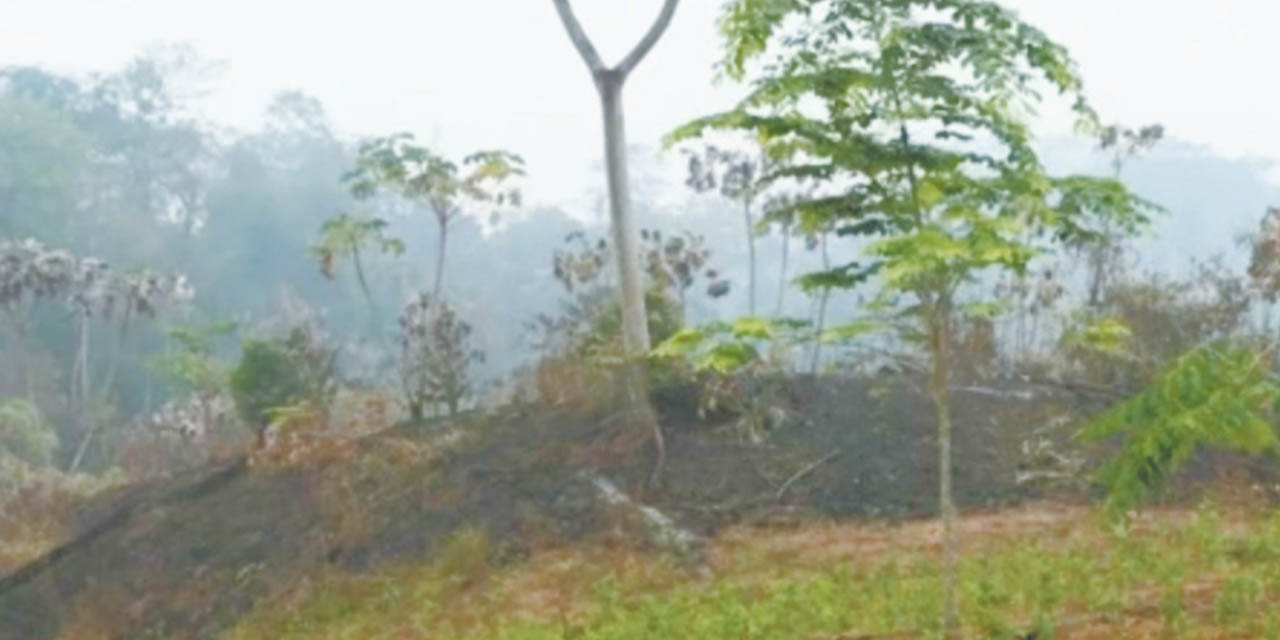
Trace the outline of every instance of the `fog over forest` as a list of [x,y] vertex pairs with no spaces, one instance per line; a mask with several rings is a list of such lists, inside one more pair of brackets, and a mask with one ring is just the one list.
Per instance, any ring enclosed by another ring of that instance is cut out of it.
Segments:
[[[1061,569],[1054,576],[1158,574],[1168,603],[1193,571],[1217,572],[1230,554],[1200,538],[1150,533],[1135,514],[1157,497],[1169,522],[1231,501],[1193,492],[1204,485],[1267,504],[1241,520],[1251,528],[1280,501],[1276,303],[1280,287],[1280,132],[1252,58],[1268,7],[1240,7],[1239,26],[1203,25],[1184,3],[1055,3],[1027,0],[654,1],[618,10],[602,2],[490,2],[459,7],[449,30],[445,12],[375,2],[342,33],[344,14],[316,7],[312,29],[293,7],[200,9],[188,20],[157,4],[112,34],[85,25],[131,12],[102,2],[46,41],[0,28],[0,549],[0,639],[100,637],[268,637],[329,627],[308,581],[330,565],[355,575],[426,562],[430,596],[457,606],[460,633],[480,629],[459,593],[499,584],[446,576],[529,570],[544,547],[585,553],[578,597],[617,578],[643,594],[711,570],[701,544],[786,549],[817,572],[848,558],[806,557],[801,538],[716,538],[785,514],[818,540],[875,519],[941,518],[907,553],[943,554],[923,597],[898,570],[856,565],[899,592],[849,624],[787,629],[1036,633],[1014,598],[983,600],[982,547],[955,547],[955,532],[983,529],[956,511],[1014,509],[1008,529],[1031,541],[1041,509],[1065,531],[1088,530],[1087,513],[1117,518],[1106,540],[1151,565]],[[623,530],[641,552],[670,551],[702,573],[634,576],[611,536]],[[1258,605],[1280,590],[1266,558],[1244,588],[1215,573],[1214,591]],[[1220,625],[1238,603],[1218,595],[1160,623]],[[1038,621],[1064,620],[1072,601],[1043,596]],[[21,16],[46,27],[75,2],[56,2]],[[758,567],[745,560],[713,567],[748,585]],[[206,610],[161,593],[218,592]],[[1255,550],[1277,541],[1274,524],[1236,546]],[[501,637],[570,637],[534,625]],[[574,31],[576,6],[604,61]],[[1084,608],[1133,613],[1099,595]],[[129,586],[98,592],[110,567]],[[454,628],[445,613],[415,634]],[[603,630],[624,619],[574,615]],[[625,138],[607,114],[625,104]],[[154,544],[154,566],[129,559]],[[628,594],[627,615],[652,615]],[[217,529],[207,546],[191,528]]]

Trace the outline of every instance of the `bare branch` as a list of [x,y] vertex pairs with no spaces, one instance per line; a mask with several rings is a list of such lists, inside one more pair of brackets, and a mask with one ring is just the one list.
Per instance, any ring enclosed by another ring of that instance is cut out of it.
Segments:
[[807,465],[784,482],[775,494],[775,500],[780,501],[789,487],[795,482],[813,471],[822,465],[839,456],[842,452],[839,448],[821,458]]
[[552,0],[571,41],[587,65],[593,75],[606,69],[605,65],[570,8],[568,0]]
[[[679,0],[666,0],[658,17],[642,39],[617,67],[617,71],[624,77],[629,74],[656,43],[670,23],[676,9]],[[564,0],[556,0],[557,5],[564,4]]]

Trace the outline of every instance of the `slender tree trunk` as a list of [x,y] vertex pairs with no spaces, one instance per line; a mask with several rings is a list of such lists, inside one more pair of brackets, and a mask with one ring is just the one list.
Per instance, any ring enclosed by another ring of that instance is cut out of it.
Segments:
[[81,465],[96,431],[96,423],[91,414],[88,371],[87,361],[88,341],[87,313],[82,319],[81,344],[77,358],[77,365],[79,376],[78,395],[72,397],[76,407],[77,420],[80,427],[83,431],[83,435],[75,453],[68,467],[68,473],[75,473]]
[[659,480],[665,460],[665,443],[656,414],[649,400],[644,358],[651,347],[633,223],[630,208],[626,160],[626,145],[622,101],[622,89],[628,75],[650,51],[668,27],[679,0],[665,0],[659,15],[640,41],[615,68],[607,68],[570,9],[568,0],[553,0],[553,4],[572,43],[588,68],[601,100],[603,121],[605,154],[612,231],[619,264],[622,299],[623,344],[627,363],[625,372],[628,401],[638,420],[651,426],[658,460],[648,482],[653,485]]
[[1017,323],[1017,342],[1018,346],[1019,360],[1025,363],[1027,356],[1027,324],[1026,319],[1027,313],[1025,279],[1020,277],[1019,282],[1018,318]]
[[25,314],[21,309],[21,302],[10,308],[0,309],[8,319],[2,326],[7,326],[10,330],[12,345],[16,353],[15,358],[21,373],[26,399],[33,405],[37,404],[36,387],[33,357],[29,351],[28,336],[26,328]]
[[630,211],[624,121],[621,100],[621,91],[625,77],[613,69],[597,72],[596,78],[602,104],[612,228],[621,277],[624,350],[626,354],[625,377],[629,405],[639,423],[649,425],[657,459],[649,478],[649,485],[655,485],[660,481],[666,458],[665,441],[656,413],[649,400],[647,375],[644,358],[651,348],[635,232]]
[[93,422],[90,416],[88,354],[90,342],[89,313],[82,310],[79,325],[79,337],[69,396],[77,425],[84,434],[68,467],[68,473],[74,473],[79,468],[93,436]]
[[1089,271],[1089,287],[1088,308],[1098,309],[1101,305],[1108,259],[1107,254],[1111,240],[1105,236],[1108,232],[1104,230],[1104,238],[1095,246],[1090,249],[1088,259]]
[[[119,369],[119,363],[123,356],[123,348],[132,316],[132,303],[126,303],[122,316],[119,334],[99,392],[95,394],[89,385],[88,344],[87,337],[83,339],[80,392],[81,412],[85,433],[74,457],[68,469],[68,473],[74,473],[81,465],[90,445],[100,429],[100,425],[94,411],[97,406],[105,406],[106,401],[110,398]],[[89,328],[85,325],[82,335],[87,336]]]
[[374,305],[374,301],[368,286],[363,269],[358,243],[353,243],[352,248],[352,258],[357,279],[358,284],[365,297],[367,303],[372,311]]
[[651,345],[648,331],[635,230],[630,209],[624,121],[621,92],[625,78],[614,70],[602,70],[595,75],[602,105],[611,224],[620,274],[622,301],[624,347],[631,358],[647,353]]
[[929,327],[930,349],[933,361],[929,389],[935,407],[938,430],[939,478],[939,505],[941,524],[943,609],[941,620],[944,637],[956,637],[958,633],[958,608],[956,588],[957,553],[954,527],[956,514],[952,494],[952,476],[951,461],[952,428],[949,403],[950,313],[950,300],[945,296],[938,296],[930,310]]
[[439,301],[441,293],[443,273],[447,244],[448,218],[440,218],[439,223],[439,229],[440,233],[437,250],[437,256],[432,297],[433,301]]
[[88,313],[82,311],[79,318],[77,336],[77,347],[74,360],[72,373],[70,377],[68,390],[70,403],[78,415],[87,385],[87,354],[89,346],[89,338]]
[[96,433],[97,429],[96,421],[89,424],[89,426],[81,440],[76,452],[68,468],[68,474],[74,474],[78,470]]
[[104,378],[101,390],[99,394],[99,399],[105,402],[111,396],[118,373],[120,362],[123,356],[124,345],[132,317],[132,304],[127,302],[122,315],[121,324],[113,354]]
[[359,242],[352,244],[352,259],[359,287],[366,300],[368,313],[367,330],[375,341],[386,346],[385,337],[379,329],[378,320],[379,315],[376,302],[367,283],[359,248]]
[[1032,314],[1029,342],[1030,355],[1034,357],[1038,353],[1039,343],[1039,336],[1040,316],[1044,313],[1044,309],[1037,302],[1035,306],[1035,310]]
[[749,300],[749,315],[755,316],[756,311],[756,301],[757,279],[755,245],[754,223],[750,207],[750,201],[746,200],[744,204],[743,211],[747,241],[749,268],[748,294]]
[[790,223],[785,223],[782,228],[782,241],[781,254],[780,277],[775,316],[782,316],[784,307],[785,294],[788,282],[787,281],[788,263],[790,239]]
[[[811,366],[811,374],[816,377],[819,373],[821,359],[822,335],[825,328],[825,318],[829,299],[831,291],[829,287],[824,287],[820,298],[815,329],[815,338]],[[830,270],[830,261],[828,249],[828,234],[824,231],[821,236],[821,243],[822,261],[824,271]]]

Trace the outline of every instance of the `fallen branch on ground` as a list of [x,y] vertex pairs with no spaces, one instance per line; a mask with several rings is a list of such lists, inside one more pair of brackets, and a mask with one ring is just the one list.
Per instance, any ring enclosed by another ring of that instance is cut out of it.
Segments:
[[811,463],[794,474],[780,486],[775,496],[775,501],[780,501],[787,490],[794,482],[807,475],[822,465],[837,457],[842,453],[840,449],[837,449],[822,458]]

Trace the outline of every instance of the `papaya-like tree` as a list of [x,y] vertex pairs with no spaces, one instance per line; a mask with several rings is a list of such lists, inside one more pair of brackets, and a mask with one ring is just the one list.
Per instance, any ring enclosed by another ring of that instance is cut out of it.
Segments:
[[521,199],[520,190],[510,186],[511,181],[524,174],[522,157],[507,151],[499,150],[479,151],[465,157],[460,166],[416,144],[412,133],[399,134],[370,140],[360,144],[355,168],[344,176],[354,197],[365,199],[387,192],[414,203],[426,205],[436,220],[439,234],[432,292],[432,299],[440,299],[450,223],[472,205],[519,206]]
[[879,306],[904,338],[922,346],[930,359],[928,389],[937,414],[939,506],[942,522],[943,608],[940,622],[946,636],[959,633],[955,582],[956,550],[951,464],[952,425],[949,398],[953,323],[977,301],[966,297],[966,285],[982,275],[1002,271],[1022,272],[1034,256],[1063,242],[1097,239],[1103,229],[1136,232],[1155,209],[1112,178],[1048,176],[1032,145],[1028,122],[1046,87],[1071,98],[1080,125],[1098,130],[1097,119],[1081,92],[1081,82],[1068,51],[997,3],[979,0],[734,0],[725,5],[720,22],[725,48],[721,72],[731,80],[750,80],[750,94],[731,110],[696,119],[671,133],[669,143],[696,138],[709,129],[741,131],[759,139],[777,166],[766,179],[823,184],[823,190],[789,205],[808,218],[829,221],[838,236],[870,237],[864,258],[801,277],[803,286],[851,288],[865,282],[877,286]]
[[371,217],[355,217],[348,214],[341,214],[322,223],[320,240],[309,248],[309,252],[317,262],[324,276],[332,280],[336,274],[336,264],[339,259],[351,257],[358,285],[371,309],[375,306],[365,275],[361,255],[362,250],[376,249],[381,252],[399,255],[405,251],[402,241],[385,233],[387,222],[381,218]]

